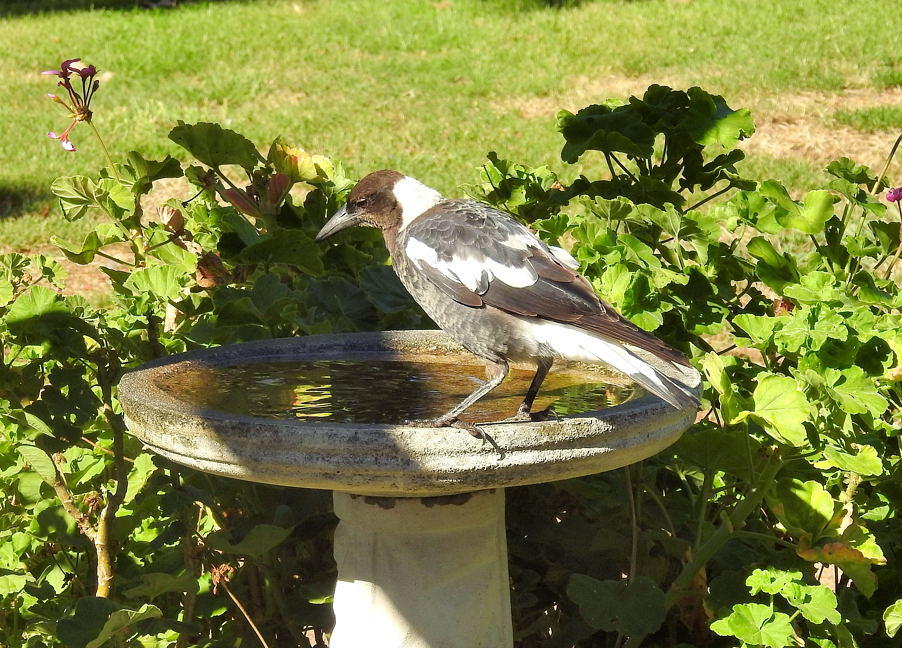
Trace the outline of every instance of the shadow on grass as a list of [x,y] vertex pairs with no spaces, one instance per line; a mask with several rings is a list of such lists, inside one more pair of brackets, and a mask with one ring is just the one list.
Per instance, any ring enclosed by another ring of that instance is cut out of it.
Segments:
[[38,212],[49,211],[52,207],[53,197],[47,190],[43,190],[33,187],[16,187],[0,184],[0,222],[10,221],[27,212]]
[[156,9],[166,9],[173,8],[183,5],[206,1],[211,2],[227,2],[231,0],[0,0],[0,17],[53,12],[60,11],[78,11],[102,9],[109,9],[132,10],[137,8]]

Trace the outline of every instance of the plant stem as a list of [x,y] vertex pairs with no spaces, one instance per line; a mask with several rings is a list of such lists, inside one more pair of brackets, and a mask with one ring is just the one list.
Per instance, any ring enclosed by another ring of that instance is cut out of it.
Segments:
[[122,181],[119,175],[115,164],[104,141],[92,120],[87,122],[91,127],[95,135],[99,142],[109,164],[112,172],[116,179]]
[[884,271],[883,276],[884,279],[890,279],[892,271],[895,265],[902,254],[902,201],[897,201],[896,203],[900,216],[900,243],[890,263]]
[[790,542],[762,533],[743,530],[737,530],[734,536],[741,538],[760,539],[758,540],[773,542],[789,548],[796,549],[796,545]]
[[713,483],[713,474],[710,472],[706,472],[703,481],[697,504],[698,510],[697,514],[696,535],[693,547],[699,547],[702,539],[704,521],[707,510],[707,500],[710,495],[710,490]]
[[779,452],[775,451],[758,474],[758,478],[754,481],[744,499],[738,502],[728,517],[730,524],[723,524],[694,552],[691,559],[671,585],[666,594],[665,608],[669,610],[684,597],[691,583],[698,573],[726,542],[736,536],[736,531],[741,529],[749,515],[755,510],[764,496],[764,492],[771,484],[785,462],[779,457]]
[[55,453],[52,457],[56,475],[52,486],[60,500],[65,511],[75,520],[80,531],[92,541],[95,539],[97,531],[86,514],[81,511],[75,503],[71,492],[65,482],[61,465],[61,457]]
[[612,179],[617,177],[617,174],[614,169],[612,164],[611,157],[609,153],[605,152],[604,155],[606,162],[612,177]]
[[611,159],[635,182],[638,182],[638,180],[632,172],[630,172],[628,168],[614,155],[610,154]]
[[255,633],[264,648],[270,648],[263,637],[260,631],[248,613],[246,609],[242,604],[235,596],[232,592],[227,583],[223,579],[220,583],[228,595],[247,621]]
[[628,576],[628,581],[632,582],[636,575],[638,556],[638,536],[639,532],[638,525],[635,500],[630,470],[630,466],[624,467],[625,483],[628,499],[630,511],[631,531],[630,569]]
[[667,525],[669,531],[672,537],[676,538],[677,535],[674,524],[659,494],[651,488],[647,487],[643,487],[643,491],[650,496],[653,502],[657,505],[663,516]]
[[715,198],[725,193],[731,189],[733,185],[728,185],[728,186],[709,195],[704,198],[691,206],[686,208],[686,212],[693,210]]
[[111,546],[111,535],[113,519],[125,497],[127,489],[127,470],[124,458],[124,443],[125,425],[121,418],[113,409],[111,389],[114,377],[109,374],[109,367],[99,366],[98,382],[100,387],[102,404],[102,412],[113,433],[114,471],[116,484],[113,492],[109,494],[97,525],[97,535],[94,541],[97,558],[97,597],[107,597],[111,595],[114,576],[114,561]]
[[112,256],[101,251],[97,250],[95,253],[96,255],[107,259],[114,262],[125,266],[134,267],[134,264],[125,261]]
[[902,134],[900,134],[892,147],[887,159],[881,172],[877,177],[871,188],[871,192],[874,193],[879,186],[881,181],[885,176],[888,170],[892,160],[902,140]]

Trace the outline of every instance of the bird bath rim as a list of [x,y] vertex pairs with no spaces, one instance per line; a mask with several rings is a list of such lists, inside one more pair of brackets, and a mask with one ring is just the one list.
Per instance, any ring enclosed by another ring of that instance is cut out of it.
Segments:
[[[675,409],[649,394],[609,408],[572,415],[553,421],[485,425],[486,429],[506,452],[502,460],[490,446],[457,429],[394,425],[270,419],[224,412],[187,403],[162,390],[155,382],[184,362],[224,367],[256,362],[355,359],[395,359],[399,357],[464,355],[470,363],[475,358],[440,330],[330,334],[256,341],[188,352],[156,360],[124,375],[118,393],[129,429],[152,450],[176,462],[206,472],[258,482],[393,497],[429,497],[565,479],[618,468],[650,456],[672,444],[694,420],[695,411]],[[681,380],[698,393],[701,378],[695,370],[679,368],[644,355],[661,372]]]

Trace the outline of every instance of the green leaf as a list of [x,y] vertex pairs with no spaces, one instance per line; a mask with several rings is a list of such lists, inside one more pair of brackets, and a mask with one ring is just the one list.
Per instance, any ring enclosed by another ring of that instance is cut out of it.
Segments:
[[219,124],[203,122],[188,125],[180,120],[168,135],[171,140],[188,151],[199,161],[208,166],[216,168],[225,165],[238,165],[249,172],[253,170],[259,159],[257,149],[251,141],[234,131],[222,128]]
[[751,239],[746,247],[749,254],[759,260],[757,267],[757,272],[762,281],[776,291],[781,292],[786,284],[799,282],[799,274],[794,261],[786,254],[780,255],[770,242],[759,236]]
[[50,190],[58,198],[65,220],[74,221],[82,218],[94,202],[93,182],[85,176],[58,177],[51,185]]
[[662,624],[666,615],[664,594],[652,580],[642,577],[636,578],[632,582],[608,580],[600,581],[589,576],[581,574],[571,574],[566,588],[567,596],[578,605],[583,619],[592,627],[599,630],[616,631],[630,637],[641,637],[655,632]]
[[733,636],[752,646],[766,646],[770,648],[783,648],[794,645],[793,639],[794,633],[789,616],[780,612],[774,612],[769,606],[755,603],[734,605],[730,615],[711,624],[711,630],[722,636]]
[[10,308],[6,317],[7,326],[23,323],[35,318],[55,314],[64,314],[68,312],[60,295],[51,289],[40,285],[30,287],[29,291],[19,296]]
[[177,268],[170,266],[153,266],[134,271],[123,284],[137,295],[144,295],[159,301],[169,301],[178,299],[181,295],[182,287],[179,280],[181,276]]
[[718,393],[721,410],[727,421],[734,421],[746,404],[739,397],[734,386],[727,373],[723,357],[714,352],[708,352],[702,360],[702,368],[711,385]]
[[875,448],[868,445],[861,447],[855,456],[830,447],[824,449],[825,462],[818,462],[817,467],[822,467],[821,463],[839,468],[845,471],[853,472],[863,476],[876,476],[883,473],[883,464]]
[[725,430],[710,428],[699,429],[700,425],[695,425],[680,438],[673,448],[679,458],[697,465],[707,473],[723,472],[748,479],[752,474],[751,461],[760,448],[760,443],[748,434],[747,429],[738,427]]
[[697,87],[692,87],[687,92],[690,99],[689,112],[686,119],[686,127],[695,142],[704,146],[719,144],[728,149],[734,148],[739,140],[752,135],[756,131],[749,109],[731,110],[722,96],[712,95]]
[[829,174],[857,185],[863,185],[869,188],[876,181],[876,177],[867,166],[855,164],[849,157],[842,157],[829,163],[825,170]]
[[565,111],[558,112],[557,125],[566,142],[561,153],[562,160],[569,163],[575,163],[582,154],[588,150],[595,150],[611,153],[620,153],[647,158],[653,154],[655,132],[644,123],[638,115],[624,106],[615,109],[602,105],[592,105],[580,110],[575,114]]
[[230,541],[228,532],[224,530],[214,531],[205,538],[205,543],[207,547],[227,553],[242,555],[248,555],[255,558],[259,558],[283,542],[292,532],[294,527],[285,528],[267,524],[259,524],[252,528],[250,532],[240,541],[234,544]]
[[[136,610],[122,609],[113,612],[104,624],[97,636],[86,644],[84,648],[102,648],[115,636],[130,628],[139,622],[148,619],[159,618],[163,616],[161,610],[155,606],[149,604],[145,604]],[[129,634],[135,634],[133,629]]]
[[99,225],[87,235],[78,249],[54,236],[50,240],[61,250],[68,260],[81,265],[92,263],[98,251],[107,245],[125,240],[121,229],[113,224],[108,223]]
[[177,178],[183,175],[182,169],[178,160],[168,155],[161,161],[149,160],[137,151],[130,151],[127,155],[127,163],[124,168],[132,186],[131,190],[134,195],[140,195],[148,192],[155,181],[166,178]]
[[776,207],[774,214],[776,221],[785,228],[793,229],[811,235],[822,233],[825,224],[833,214],[833,204],[837,201],[837,197],[830,192],[823,190],[812,191],[806,194],[801,205],[792,200],[787,191],[782,185],[774,181],[765,181],[759,187],[759,193],[769,199]]
[[787,214],[783,217],[777,216],[778,222],[785,227],[797,230],[810,235],[814,235],[823,232],[825,223],[833,216],[833,206],[837,200],[836,196],[830,192],[823,190],[816,190],[807,193],[804,197],[802,207],[796,212]]
[[883,615],[883,618],[887,635],[891,638],[895,636],[902,624],[902,598],[887,607]]
[[316,275],[322,274],[324,270],[321,255],[323,250],[304,231],[293,229],[281,230],[266,238],[245,248],[240,255],[241,262],[250,263],[283,263],[295,266],[308,273]]
[[733,318],[733,323],[741,329],[751,341],[754,344],[763,348],[770,342],[776,328],[783,326],[788,318],[781,316],[776,317],[768,316],[762,316],[747,314],[741,314]]
[[827,301],[844,299],[846,290],[839,284],[833,274],[821,271],[812,271],[801,277],[798,284],[786,286],[783,292],[784,295],[803,303],[821,303]]
[[828,393],[844,411],[850,414],[860,414],[869,413],[876,418],[882,415],[889,405],[888,401],[878,393],[874,379],[866,375],[860,367],[854,366],[842,370],[826,369],[824,376]]
[[791,605],[797,608],[806,619],[814,624],[821,625],[825,620],[837,626],[843,619],[837,609],[838,602],[835,594],[829,589],[822,585],[810,586],[795,582],[787,585],[781,592]]
[[152,455],[148,453],[142,453],[135,458],[127,478],[127,490],[122,504],[127,504],[132,501],[137,494],[145,485],[149,477],[157,468],[154,464]]
[[755,569],[747,579],[746,584],[750,589],[752,595],[762,592],[772,595],[781,593],[787,585],[802,580],[802,573],[798,571],[786,571],[770,567],[766,569]]
[[753,394],[753,399],[755,408],[753,412],[745,411],[740,413],[736,421],[749,417],[761,424],[769,435],[779,442],[797,447],[803,446],[808,442],[804,422],[808,420],[811,408],[807,399],[794,378],[762,372],[759,376],[758,384]]
[[138,583],[124,590],[123,594],[129,598],[145,598],[151,600],[165,593],[174,592],[197,592],[198,584],[196,579],[187,573],[176,575],[158,572],[142,573],[137,579]]
[[56,480],[56,468],[50,456],[44,451],[36,446],[28,445],[20,445],[16,448],[23,461],[27,463],[46,483],[53,485]]
[[400,312],[410,307],[411,301],[410,295],[398,278],[396,274],[390,267],[382,265],[369,265],[360,270],[360,287],[372,304],[380,311],[386,313],[393,313]]
[[20,573],[5,569],[0,569],[0,598],[13,594],[19,593],[26,585],[30,579],[28,573]]
[[833,518],[837,506],[832,496],[817,481],[802,481],[792,478],[785,478],[778,481],[767,495],[768,503],[780,522],[792,533],[799,537],[804,536],[810,537],[812,542],[819,537]]

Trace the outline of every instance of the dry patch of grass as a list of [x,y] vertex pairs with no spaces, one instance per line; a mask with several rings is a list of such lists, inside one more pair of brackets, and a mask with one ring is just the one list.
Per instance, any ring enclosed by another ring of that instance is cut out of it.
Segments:
[[575,111],[585,106],[603,101],[609,98],[626,98],[632,95],[641,96],[650,84],[668,85],[675,88],[693,85],[686,77],[657,73],[632,77],[613,74],[595,78],[584,76],[575,77],[561,84],[560,89],[540,96],[512,96],[493,103],[491,109],[504,114],[513,113],[524,119],[547,118],[554,116],[561,109]]
[[837,123],[833,117],[835,111],[880,106],[897,106],[902,104],[902,88],[885,89],[851,89],[832,94],[813,92],[777,95],[761,100],[753,107],[757,128],[756,135],[743,143],[742,148],[750,154],[764,154],[771,157],[803,159],[821,165],[839,157],[846,156],[872,167],[879,167],[886,158],[893,141],[899,134],[889,130],[864,132]]
[[[840,110],[848,111],[864,108],[902,105],[902,88],[873,89],[855,88],[835,93],[809,92],[738,96],[730,99],[731,105],[751,108],[758,132],[740,146],[748,153],[765,155],[772,158],[802,160],[821,166],[839,157],[846,156],[873,167],[882,164],[897,133],[887,130],[863,132],[837,122],[833,115]],[[612,74],[596,78],[580,76],[562,82],[558,90],[539,96],[515,96],[493,103],[493,110],[506,114],[513,113],[524,119],[549,118],[561,109],[574,110],[610,98],[624,98],[634,95],[640,96],[652,82],[681,89],[696,84],[699,78],[717,78],[718,74],[714,69],[708,74],[694,72],[691,77],[677,74],[659,73],[632,77]]]

